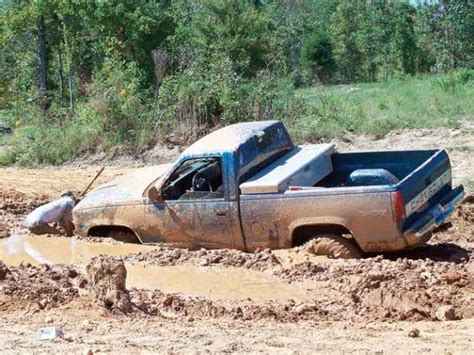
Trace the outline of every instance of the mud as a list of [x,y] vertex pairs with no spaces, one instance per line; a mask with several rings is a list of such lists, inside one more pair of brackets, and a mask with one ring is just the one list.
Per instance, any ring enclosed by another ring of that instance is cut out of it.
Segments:
[[30,212],[35,208],[48,202],[48,197],[42,194],[38,195],[29,196],[26,194],[13,190],[9,190],[5,191],[0,191],[0,209],[3,214],[24,215]]
[[281,264],[280,259],[270,249],[258,250],[253,253],[247,253],[236,250],[229,250],[225,249],[215,250],[208,250],[202,249],[198,251],[192,251],[184,249],[178,249],[166,247],[158,247],[148,251],[141,251],[137,253],[128,255],[125,260],[130,263],[138,263],[163,266],[170,265],[218,266],[233,267],[242,267],[257,270],[264,270]]
[[[174,317],[235,318],[252,320],[269,318],[285,322],[295,322],[305,320],[338,321],[405,321],[436,320],[440,307],[451,306],[456,320],[474,317],[474,290],[472,253],[474,248],[472,222],[473,198],[469,195],[458,208],[449,228],[441,229],[426,246],[401,254],[383,255],[357,260],[335,260],[307,255],[301,247],[290,250],[259,250],[253,253],[245,253],[235,250],[204,250],[192,251],[161,246],[137,245],[106,241],[100,243],[76,238],[33,236],[21,229],[21,220],[29,207],[44,202],[44,197],[29,199],[25,194],[15,194],[13,198],[19,198],[18,208],[4,202],[8,222],[18,226],[13,235],[0,241],[0,257],[8,266],[2,265],[2,294],[9,296],[21,295],[25,299],[36,303],[42,300],[49,308],[63,305],[80,296],[79,290],[89,281],[89,285],[101,285],[85,275],[85,268],[92,258],[106,253],[111,263],[124,262],[128,275],[126,286],[113,291],[107,286],[98,293],[89,287],[87,292],[91,299],[102,299],[104,304],[121,304],[119,294],[129,295],[133,306],[115,307],[127,311],[134,309],[148,315],[170,314]],[[114,301],[110,301],[110,294],[119,297]],[[104,283],[109,286],[115,283],[109,280]]]
[[[22,217],[33,210],[35,208],[48,202],[48,196],[41,194],[28,195],[13,189],[4,190],[3,187],[0,191],[0,239],[10,236],[14,231],[22,227]],[[2,180],[2,186],[4,183]]]
[[0,262],[0,295],[4,297],[0,302],[0,310],[4,311],[10,309],[26,309],[32,312],[36,312],[46,309],[55,308],[68,303],[79,296],[80,290],[84,288],[87,284],[87,280],[84,275],[71,266],[61,265],[55,265],[51,266],[44,264],[40,266],[34,266],[30,264],[21,265],[17,267],[6,266],[4,263]]
[[[37,310],[65,305],[82,295],[92,305],[98,298],[105,309],[116,310],[166,318],[187,319],[226,318],[248,320],[272,319],[281,322],[298,322],[306,320],[364,322],[377,320],[384,321],[405,321],[436,320],[443,307],[450,306],[454,319],[468,319],[474,316],[474,290],[468,265],[445,263],[433,268],[433,261],[385,260],[380,257],[359,261],[339,261],[330,265],[297,264],[291,269],[282,269],[279,275],[282,279],[289,279],[287,285],[265,276],[256,274],[245,280],[239,270],[230,269],[221,274],[215,270],[201,270],[201,275],[197,277],[196,270],[191,271],[189,278],[181,278],[189,269],[175,269],[173,274],[166,268],[156,267],[140,279],[139,274],[150,270],[143,266],[127,266],[135,276],[128,280],[125,288],[127,273],[125,266],[114,258],[95,258],[87,268],[87,275],[70,266],[54,265],[8,267],[0,264],[1,294],[14,297],[10,302],[3,301],[3,308],[11,306],[29,308],[34,304]],[[174,285],[180,293],[161,291]],[[222,282],[226,284],[212,287],[215,281]],[[21,307],[15,300],[18,296],[23,301]],[[229,278],[233,271],[238,278]],[[195,295],[200,290],[208,294]],[[147,288],[132,287],[141,286],[137,279]],[[153,284],[162,289],[152,289]]]
[[[427,245],[402,254],[370,255],[360,260],[336,260],[309,255],[301,248],[286,250],[259,250],[252,254],[233,250],[191,251],[162,246],[125,245],[118,242],[96,238],[32,236],[22,226],[23,219],[29,211],[53,198],[66,187],[79,192],[98,168],[69,169],[22,170],[10,168],[0,170],[0,280],[0,319],[4,326],[0,334],[0,344],[4,350],[14,352],[20,349],[30,352],[38,351],[38,343],[32,335],[38,327],[58,325],[67,333],[66,339],[41,345],[46,352],[84,352],[90,348],[93,352],[140,351],[158,351],[271,352],[293,349],[305,352],[359,351],[384,351],[388,348],[401,351],[472,352],[472,330],[474,318],[474,197],[470,194],[457,209],[448,226],[439,229]],[[444,137],[448,138],[455,182],[472,177],[472,156],[460,146],[472,146],[472,135],[422,130],[420,132],[396,133],[381,140],[346,143],[351,149],[364,148],[382,149],[386,146],[405,147],[404,143],[413,141],[412,146],[433,146]],[[104,269],[98,264],[89,275],[85,269],[93,258],[105,254],[110,267]],[[118,288],[113,270],[124,270],[111,267],[121,260],[127,273],[124,286],[122,277]],[[99,183],[128,172],[128,168],[110,168]],[[130,307],[120,307],[121,294],[128,294]],[[418,337],[409,336],[416,328]]]

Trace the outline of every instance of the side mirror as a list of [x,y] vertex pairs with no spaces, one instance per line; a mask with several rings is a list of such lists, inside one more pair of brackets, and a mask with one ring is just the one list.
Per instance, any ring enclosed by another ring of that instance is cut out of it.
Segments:
[[148,197],[151,202],[160,202],[164,200],[162,195],[160,191],[154,186],[152,186],[148,191],[147,193]]

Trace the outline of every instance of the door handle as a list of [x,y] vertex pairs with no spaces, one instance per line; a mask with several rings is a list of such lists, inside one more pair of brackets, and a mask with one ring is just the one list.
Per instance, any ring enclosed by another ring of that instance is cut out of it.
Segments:
[[227,213],[226,210],[222,209],[215,209],[214,211],[217,216],[226,216]]

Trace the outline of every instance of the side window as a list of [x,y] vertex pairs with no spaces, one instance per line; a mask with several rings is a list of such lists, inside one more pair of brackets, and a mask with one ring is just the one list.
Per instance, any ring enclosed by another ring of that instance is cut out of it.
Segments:
[[224,191],[221,164],[220,158],[194,158],[185,161],[172,173],[162,188],[162,194],[166,200],[184,200],[207,199],[224,198]]

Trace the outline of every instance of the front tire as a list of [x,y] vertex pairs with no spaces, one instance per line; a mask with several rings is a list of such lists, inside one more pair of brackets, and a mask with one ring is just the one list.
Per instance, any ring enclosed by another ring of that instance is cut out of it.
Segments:
[[362,258],[363,254],[361,250],[353,239],[346,238],[341,235],[335,234],[322,234],[316,236],[305,244],[304,248],[306,252],[316,255],[324,255],[330,258],[347,259]]
[[109,232],[108,232],[106,236],[108,238],[110,238],[117,241],[125,243],[140,244],[140,240],[137,237],[132,231],[124,230],[113,230]]

